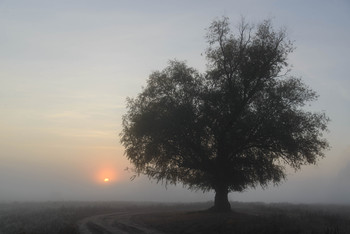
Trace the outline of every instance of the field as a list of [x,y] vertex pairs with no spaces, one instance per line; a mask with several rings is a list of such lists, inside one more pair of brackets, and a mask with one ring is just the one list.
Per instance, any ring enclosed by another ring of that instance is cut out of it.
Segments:
[[131,204],[122,202],[17,202],[13,203],[4,203],[0,204],[0,234],[52,234],[73,234],[78,233],[76,224],[78,220],[82,219],[89,216],[117,211],[125,209],[129,210],[132,209],[138,209],[139,206],[135,203]]
[[209,203],[174,204],[151,203],[107,202],[27,202],[23,203],[0,203],[0,234],[38,234],[57,233],[74,234],[78,233],[78,221],[90,216],[118,212],[128,212],[131,216],[131,222],[157,230],[161,233],[222,233],[292,233],[329,234],[350,233],[350,206],[332,205],[306,205],[280,204],[248,203],[232,202],[232,212],[227,214],[216,214],[205,211],[213,204]]

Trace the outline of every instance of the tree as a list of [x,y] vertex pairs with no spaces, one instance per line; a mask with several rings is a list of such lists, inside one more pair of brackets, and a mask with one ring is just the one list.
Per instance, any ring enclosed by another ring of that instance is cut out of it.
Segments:
[[328,149],[328,142],[323,137],[323,132],[327,130],[328,119],[324,113],[310,112],[304,108],[305,104],[317,99],[317,95],[299,79],[290,75],[287,58],[294,48],[292,43],[288,40],[285,30],[274,30],[271,21],[266,20],[254,27],[242,21],[236,34],[232,34],[227,17],[212,22],[208,30],[207,38],[209,44],[206,54],[208,64],[206,73],[202,74],[187,66],[185,62],[171,61],[165,69],[151,74],[146,86],[136,98],[129,98],[127,102],[128,111],[123,118],[123,128],[121,139],[127,157],[135,167],[137,174],[145,174],[158,181],[174,184],[181,182],[190,189],[208,191],[215,190],[215,201],[213,211],[230,211],[228,193],[232,191],[241,191],[258,185],[265,187],[271,183],[278,185],[286,176],[286,168],[291,167],[297,170],[303,165],[316,163],[318,159],[324,157],[323,150]]

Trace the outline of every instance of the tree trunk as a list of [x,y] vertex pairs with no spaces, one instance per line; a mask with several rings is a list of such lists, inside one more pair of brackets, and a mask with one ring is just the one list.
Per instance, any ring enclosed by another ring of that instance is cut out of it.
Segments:
[[215,189],[215,199],[214,206],[209,210],[211,210],[215,212],[227,212],[231,211],[231,206],[228,200],[228,188],[225,186],[220,186]]

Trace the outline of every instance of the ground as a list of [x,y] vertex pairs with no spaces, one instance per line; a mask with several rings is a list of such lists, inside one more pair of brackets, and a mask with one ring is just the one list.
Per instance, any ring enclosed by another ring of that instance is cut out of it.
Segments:
[[342,207],[338,207],[337,212],[329,210],[327,211],[321,208],[316,210],[315,206],[293,205],[285,205],[247,204],[247,207],[236,207],[236,211],[229,213],[212,213],[204,211],[198,212],[175,212],[161,213],[150,215],[139,215],[134,217],[135,222],[141,223],[146,226],[169,234],[182,233],[186,233],[190,234],[195,233],[207,234],[218,233],[224,234],[235,233],[264,233],[268,234],[281,233],[323,233],[327,234],[350,233],[350,216],[349,209],[346,213],[341,213]]
[[278,233],[333,234],[350,233],[350,205],[323,205],[246,203],[232,202],[232,213],[213,213],[206,211],[213,203],[204,203],[180,204],[112,202],[46,202],[44,203],[0,203],[0,234],[26,234],[61,233],[68,234],[87,233],[91,234],[102,233],[134,233],[138,234],[147,233],[158,234],[167,233],[171,234],[178,233],[201,233],[205,234],[214,233],[224,234],[229,233],[267,233],[271,234]]

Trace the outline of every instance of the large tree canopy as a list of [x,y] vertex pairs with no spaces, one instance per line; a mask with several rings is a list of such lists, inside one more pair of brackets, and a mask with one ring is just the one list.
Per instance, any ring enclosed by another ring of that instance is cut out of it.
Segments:
[[209,28],[207,36],[209,46],[206,52],[208,63],[207,70],[203,75],[183,62],[171,61],[164,70],[151,73],[146,86],[137,97],[128,99],[128,111],[123,119],[123,130],[121,134],[121,141],[125,148],[127,157],[135,167],[137,173],[145,174],[152,178],[169,183],[180,182],[192,189],[199,189],[205,191],[214,190],[216,194],[214,209],[219,210],[229,210],[230,206],[227,197],[229,191],[242,191],[249,187],[260,185],[264,187],[270,183],[277,184],[286,177],[286,165],[298,170],[303,165],[316,163],[317,159],[324,156],[322,152],[329,145],[321,134],[326,130],[328,119],[324,113],[310,112],[304,108],[306,103],[316,100],[317,95],[299,79],[290,75],[287,57],[293,50],[293,45],[287,38],[284,30],[275,31],[269,19],[254,27],[242,21],[236,34],[232,33],[227,17],[213,22]]

